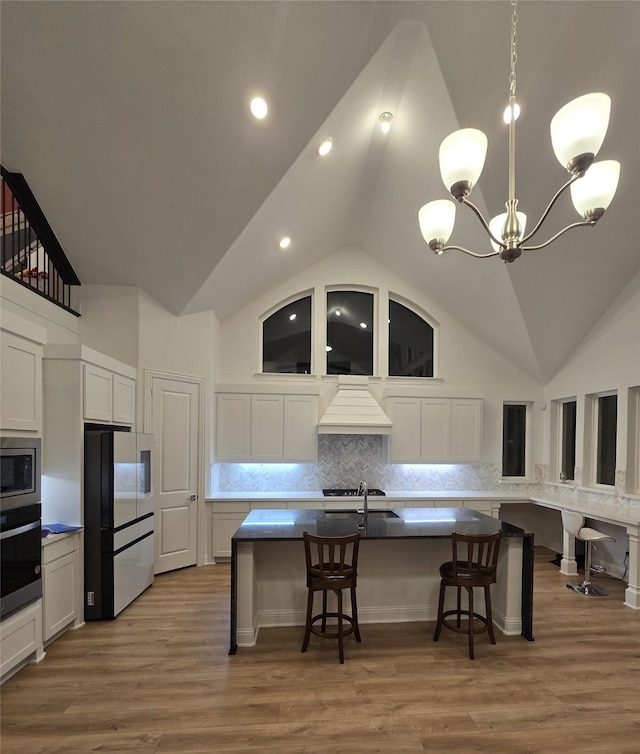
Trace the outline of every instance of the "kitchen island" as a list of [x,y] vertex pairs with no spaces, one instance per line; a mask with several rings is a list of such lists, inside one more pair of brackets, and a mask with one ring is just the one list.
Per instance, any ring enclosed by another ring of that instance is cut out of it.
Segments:
[[360,530],[362,536],[358,573],[359,623],[396,622],[427,622],[436,620],[439,584],[439,565],[451,557],[451,532],[489,534],[501,529],[503,533],[496,583],[492,589],[494,623],[505,634],[522,636],[532,641],[533,537],[521,529],[468,508],[412,508],[369,511],[366,528],[358,528],[363,516],[355,511],[280,509],[252,510],[232,537],[230,654],[235,654],[238,647],[255,646],[260,627],[304,625],[307,593],[303,541],[303,532],[324,536],[344,536]]

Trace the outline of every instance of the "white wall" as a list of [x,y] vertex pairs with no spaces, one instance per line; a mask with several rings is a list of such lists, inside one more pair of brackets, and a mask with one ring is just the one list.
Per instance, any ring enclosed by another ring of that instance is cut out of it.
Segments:
[[[483,461],[497,464],[501,461],[502,400],[535,401],[534,420],[535,456],[541,456],[542,440],[538,407],[543,397],[543,386],[470,332],[454,318],[369,255],[357,248],[344,248],[279,286],[268,294],[260,297],[222,322],[220,356],[216,375],[218,383],[232,383],[251,384],[256,382],[256,373],[260,371],[260,317],[283,300],[309,289],[315,291],[314,324],[317,332],[323,333],[325,327],[324,314],[325,286],[336,285],[366,286],[380,291],[380,302],[385,302],[391,293],[413,302],[439,323],[437,375],[443,378],[442,389],[484,398],[484,426]],[[315,339],[313,349],[316,363],[324,361],[323,337]],[[335,388],[334,384],[324,382],[319,384],[322,406]],[[378,323],[386,328],[386,311],[379,312]],[[384,354],[380,354],[379,371],[384,372]],[[316,367],[316,373],[321,375],[323,368]]]
[[140,289],[130,286],[83,285],[80,289],[80,324],[79,335],[81,344],[89,347],[136,368],[138,360],[139,337],[138,330]]
[[[618,436],[616,469],[626,471],[627,460],[628,418],[628,389],[640,386],[640,272],[628,284],[598,323],[568,359],[564,366],[545,388],[545,398],[547,402],[573,397],[577,398],[578,419],[577,456],[581,451],[588,452],[582,445],[581,429],[583,424],[585,395],[614,390],[618,392]],[[545,436],[550,438],[550,417],[546,417]],[[545,463],[549,462],[550,445],[548,441],[545,445]],[[576,466],[584,467],[584,458],[576,457]]]

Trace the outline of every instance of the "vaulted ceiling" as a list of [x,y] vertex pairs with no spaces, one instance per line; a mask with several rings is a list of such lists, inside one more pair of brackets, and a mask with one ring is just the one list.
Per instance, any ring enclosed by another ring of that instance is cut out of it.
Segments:
[[[478,127],[490,137],[487,164],[471,199],[490,216],[503,212],[507,194],[507,135],[502,116],[508,93],[511,10],[506,0],[459,2],[203,2],[139,0],[132,2],[1,2],[2,62],[2,165],[26,178],[83,283],[139,286],[176,315],[212,309],[221,320],[270,288],[343,247],[356,246],[388,266],[537,379],[549,380],[640,268],[640,235],[637,224],[640,183],[640,2],[519,0],[517,90],[522,109],[517,136],[517,191],[520,207],[533,223],[568,176],[556,161],[550,144],[549,123],[555,111],[574,97],[593,91],[606,91],[612,98],[611,122],[599,159],[615,158],[623,164],[616,200],[595,229],[579,229],[507,266],[496,258],[476,260],[453,251],[437,258],[423,241],[417,226],[417,209],[427,201],[448,196],[439,175],[438,148],[444,136],[460,127]],[[452,242],[484,252],[489,244],[472,213],[460,207]],[[550,234],[578,218],[566,195],[548,222]],[[248,99],[261,92],[271,104],[268,117],[259,123],[248,112]],[[388,135],[378,129],[377,115],[386,109],[395,115]],[[317,157],[317,144],[329,134],[335,146],[327,158]],[[292,237],[291,248],[282,252],[277,242],[285,234]]]

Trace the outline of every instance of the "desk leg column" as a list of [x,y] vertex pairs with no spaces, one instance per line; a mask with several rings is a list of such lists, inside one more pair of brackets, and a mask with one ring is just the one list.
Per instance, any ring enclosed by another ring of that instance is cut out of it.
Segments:
[[575,555],[575,537],[565,530],[563,532],[563,557],[560,566],[560,572],[565,575],[572,576],[578,575],[577,565]]
[[629,539],[628,587],[625,592],[625,605],[634,609],[640,609],[640,538],[639,531],[640,527],[636,526],[628,526],[627,531]]
[[236,586],[236,608],[237,618],[236,633],[237,645],[241,647],[255,646],[258,632],[257,619],[256,592],[256,581],[254,551],[255,546],[254,542],[245,542],[239,541],[237,545]]

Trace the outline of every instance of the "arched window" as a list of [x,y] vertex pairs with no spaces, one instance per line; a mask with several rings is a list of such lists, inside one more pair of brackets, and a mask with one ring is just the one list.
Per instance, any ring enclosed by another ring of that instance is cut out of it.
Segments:
[[342,290],[327,292],[326,371],[328,375],[338,374],[349,375],[373,375],[373,342],[374,337],[373,326],[373,294],[355,291]]
[[309,295],[287,304],[272,314],[263,321],[263,348],[262,367],[264,373],[300,373],[307,374],[311,372],[311,296]]
[[389,354],[388,375],[394,376],[433,377],[434,330],[421,316],[395,300],[389,299]]

